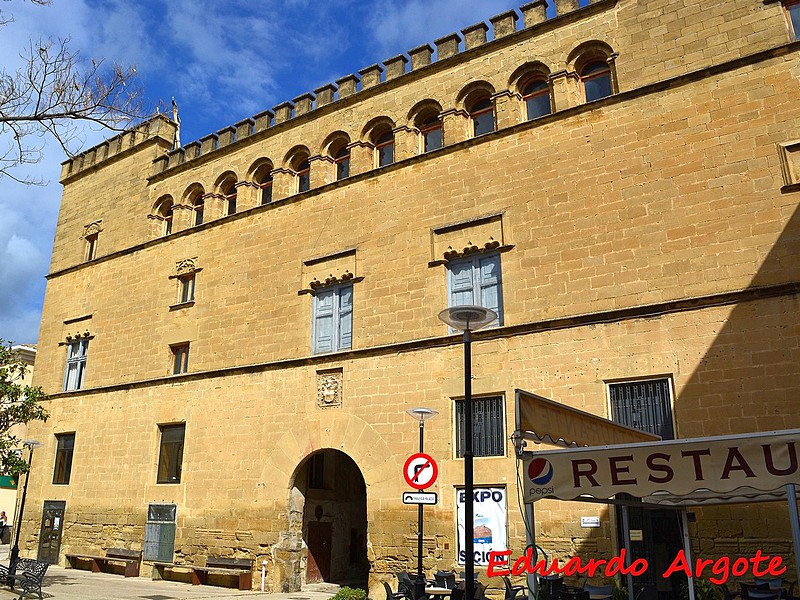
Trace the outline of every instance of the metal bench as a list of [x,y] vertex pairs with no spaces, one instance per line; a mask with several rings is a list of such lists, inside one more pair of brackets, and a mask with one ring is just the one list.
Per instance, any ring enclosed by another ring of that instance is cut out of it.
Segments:
[[138,577],[140,572],[140,566],[142,558],[142,552],[120,548],[109,548],[104,556],[97,556],[85,554],[66,553],[66,558],[70,567],[75,568],[76,563],[85,562],[90,562],[92,572],[98,573],[107,571],[108,564],[124,565],[124,577]]
[[18,587],[20,590],[19,600],[22,600],[25,595],[29,593],[34,592],[38,595],[39,599],[43,600],[42,590],[41,588],[43,578],[50,564],[33,559],[20,558],[17,561],[14,575],[10,575],[7,567],[0,565],[0,581],[6,584],[10,582],[11,589]]
[[164,579],[165,571],[187,570],[191,572],[191,585],[207,585],[208,575],[232,576],[238,580],[238,590],[252,590],[252,569],[253,561],[248,559],[237,559],[213,557],[207,557],[205,566],[199,566],[187,564],[181,564],[158,562],[153,563],[153,580]]

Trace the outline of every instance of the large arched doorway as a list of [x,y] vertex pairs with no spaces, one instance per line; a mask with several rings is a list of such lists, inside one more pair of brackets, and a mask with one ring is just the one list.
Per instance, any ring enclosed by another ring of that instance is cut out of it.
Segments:
[[328,449],[316,452],[305,459],[299,466],[295,474],[293,492],[303,498],[302,536],[307,548],[306,572],[300,576],[307,582],[329,582],[352,586],[367,586],[369,574],[369,563],[367,557],[366,485],[360,469],[352,459],[341,451]]

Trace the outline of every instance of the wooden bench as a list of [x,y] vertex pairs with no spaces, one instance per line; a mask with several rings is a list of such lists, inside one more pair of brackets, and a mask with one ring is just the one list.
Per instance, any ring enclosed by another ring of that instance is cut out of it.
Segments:
[[205,566],[159,562],[153,562],[153,580],[164,579],[164,571],[187,570],[191,572],[191,585],[207,585],[208,574],[237,577],[239,590],[252,590],[252,569],[253,561],[246,559],[236,559],[212,557],[207,557]]
[[75,564],[81,561],[90,562],[91,567],[91,571],[96,573],[105,572],[109,564],[124,565],[124,577],[138,577],[140,572],[140,566],[142,558],[142,552],[120,548],[109,548],[104,556],[97,556],[85,554],[80,554],[68,553],[65,555],[70,567],[75,568]]

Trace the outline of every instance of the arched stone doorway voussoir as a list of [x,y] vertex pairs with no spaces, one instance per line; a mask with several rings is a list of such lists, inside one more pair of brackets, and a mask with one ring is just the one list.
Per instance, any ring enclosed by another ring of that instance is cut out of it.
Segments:
[[275,444],[262,471],[262,481],[287,482],[288,494],[284,527],[272,549],[272,587],[274,591],[297,592],[306,581],[328,581],[354,586],[368,584],[370,564],[368,559],[369,533],[368,497],[370,488],[377,489],[394,473],[399,473],[402,466],[377,431],[361,419],[345,416],[338,416],[318,427],[310,426],[286,432]]

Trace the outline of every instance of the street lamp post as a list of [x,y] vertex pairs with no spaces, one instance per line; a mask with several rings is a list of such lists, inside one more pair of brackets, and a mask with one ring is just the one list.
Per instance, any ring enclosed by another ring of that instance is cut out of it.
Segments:
[[19,540],[27,492],[33,453],[34,449],[41,446],[43,444],[36,440],[28,440],[23,442],[23,446],[29,449],[28,471],[27,472],[19,507],[19,513],[17,516],[17,521],[14,534],[14,544],[10,551],[8,575],[9,573],[8,585],[13,585],[13,580],[12,578],[15,573],[19,554]]
[[[419,600],[425,596],[426,579],[423,570],[423,504],[418,504],[418,556],[417,575],[414,586],[414,593],[415,599]],[[439,412],[429,408],[418,407],[405,411],[411,416],[419,421],[419,451],[421,454],[424,450],[424,425],[426,420],[433,417]]]
[[465,563],[465,600],[474,600],[474,502],[473,435],[471,369],[471,332],[482,328],[496,320],[499,316],[494,311],[480,306],[465,305],[451,307],[440,312],[438,318],[453,328],[464,332],[464,453],[464,492],[465,496],[464,509]]

